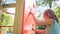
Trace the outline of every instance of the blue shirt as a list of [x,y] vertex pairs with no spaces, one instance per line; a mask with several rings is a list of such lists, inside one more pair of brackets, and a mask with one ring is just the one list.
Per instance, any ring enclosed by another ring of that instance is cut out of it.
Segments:
[[54,20],[54,25],[52,26],[47,26],[47,30],[46,34],[59,34],[59,22],[58,24],[56,20]]

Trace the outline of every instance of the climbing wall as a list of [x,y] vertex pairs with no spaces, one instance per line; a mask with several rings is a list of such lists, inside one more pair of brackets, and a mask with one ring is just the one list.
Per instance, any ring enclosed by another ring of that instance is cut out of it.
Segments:
[[[22,34],[35,34],[35,31],[32,30],[32,27],[35,27],[35,22],[32,15],[28,13],[31,12],[34,14],[36,13],[36,1],[34,0],[24,0],[24,6],[23,13],[23,17],[22,30]],[[39,33],[40,34],[45,34],[46,30],[42,30],[38,31]]]
[[23,26],[22,30],[22,34],[33,34],[36,33],[32,30],[32,26],[36,26],[34,25],[34,21],[32,15],[29,15],[29,13],[30,11],[34,13],[35,15],[36,9],[36,4],[35,0],[25,0],[24,3],[25,1],[24,6],[24,11],[23,18],[23,22],[22,26]]

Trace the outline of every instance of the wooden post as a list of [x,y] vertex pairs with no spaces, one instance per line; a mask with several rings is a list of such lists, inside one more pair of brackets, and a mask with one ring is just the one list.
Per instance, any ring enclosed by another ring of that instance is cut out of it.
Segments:
[[[1,9],[2,9],[2,6],[1,6],[1,0],[0,0],[0,23],[1,23]],[[2,34],[2,31],[0,30],[0,34]],[[0,27],[1,30],[1,27]],[[0,25],[1,26],[1,25]]]
[[15,16],[14,27],[13,34],[23,34],[21,33],[22,31],[22,18],[23,10],[24,0],[16,0],[16,9]]
[[1,2],[1,0],[0,1],[0,23],[1,21],[1,14],[2,16],[1,11],[2,7]]
[[2,9],[1,0],[0,1],[0,9]]

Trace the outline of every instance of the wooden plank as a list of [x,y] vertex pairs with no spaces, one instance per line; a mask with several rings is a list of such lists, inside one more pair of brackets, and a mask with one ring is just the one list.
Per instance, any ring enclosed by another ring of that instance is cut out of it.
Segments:
[[15,27],[13,26],[0,26],[1,27]]
[[22,21],[23,9],[24,0],[16,0],[16,9],[15,16],[14,27],[13,34],[22,34]]
[[16,4],[8,4],[8,5],[3,8],[5,8],[16,7]]

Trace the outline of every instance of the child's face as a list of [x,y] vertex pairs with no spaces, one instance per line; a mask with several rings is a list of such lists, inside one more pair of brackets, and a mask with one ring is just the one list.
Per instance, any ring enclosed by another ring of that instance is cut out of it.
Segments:
[[50,19],[45,15],[44,14],[44,19],[46,20]]
[[44,19],[47,20],[51,19],[52,17],[52,15],[48,13],[48,14],[45,15],[44,13]]

